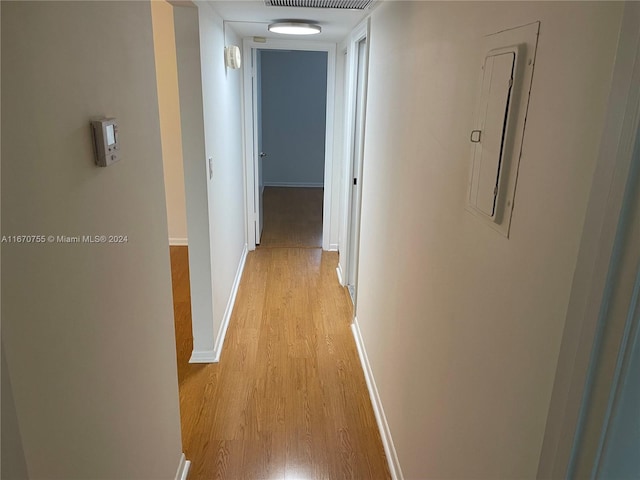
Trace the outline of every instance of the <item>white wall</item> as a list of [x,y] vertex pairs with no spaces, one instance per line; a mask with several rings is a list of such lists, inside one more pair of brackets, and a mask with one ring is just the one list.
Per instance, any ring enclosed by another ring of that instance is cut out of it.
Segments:
[[233,306],[230,302],[234,280],[239,268],[245,246],[245,238],[242,122],[241,117],[241,71],[224,68],[224,45],[240,45],[240,40],[230,27],[226,25],[226,42],[223,36],[223,21],[207,2],[198,2],[205,141],[205,157],[213,157],[213,178],[207,181],[210,244],[211,248],[211,266],[213,286],[213,324],[217,342],[216,355],[220,355],[221,328],[230,315]]
[[[363,186],[362,233],[357,317],[405,478],[535,478],[590,185],[597,156],[622,9],[618,3],[452,3],[392,2],[382,4],[372,15],[369,86]],[[468,136],[472,123],[480,60],[478,46],[483,35],[541,20],[539,43],[510,236],[507,240],[465,211],[470,151]]]
[[[2,234],[85,235],[128,235],[127,244],[2,244],[2,337],[29,477],[34,478],[136,478],[175,479],[181,447],[170,272],[150,4],[146,2],[2,2],[2,170]],[[122,160],[109,168],[95,167],[88,122],[93,115],[112,115],[119,120]]]
[[[177,64],[188,227],[192,314],[192,326],[194,345],[191,362],[215,362],[220,354],[226,323],[231,315],[234,282],[242,262],[245,244],[241,106],[241,77],[239,71],[226,70],[224,63],[224,42],[222,20],[210,5],[204,2],[193,4],[176,3],[173,8]],[[227,26],[227,44],[239,44],[239,40]],[[209,175],[209,158],[212,158],[213,176]]]
[[258,49],[261,95],[261,116],[262,150],[269,155],[262,160],[264,184],[268,186],[324,186],[325,159],[327,80],[327,52]]
[[191,4],[176,5],[173,12],[175,32],[183,155],[189,248],[189,266],[193,343],[192,362],[213,362],[215,343],[213,285],[212,256],[210,231],[209,186],[207,159],[205,149],[205,134],[199,22],[197,6]]
[[151,1],[152,9],[156,74],[160,120],[163,164],[166,199],[169,240],[171,245],[186,245],[188,237],[187,232],[184,173],[182,150],[182,135],[180,121],[180,110],[175,39],[173,11],[173,7],[164,0]]

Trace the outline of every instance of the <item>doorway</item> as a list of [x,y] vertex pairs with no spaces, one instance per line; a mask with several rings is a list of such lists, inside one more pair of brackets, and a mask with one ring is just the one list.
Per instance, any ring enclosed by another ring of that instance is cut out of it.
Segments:
[[256,241],[262,246],[289,246],[322,247],[322,210],[325,163],[327,85],[327,52],[286,50],[256,49],[257,98],[258,164],[260,191],[260,213],[256,233]]
[[362,189],[362,175],[364,160],[364,147],[367,83],[368,61],[368,23],[364,23],[354,31],[351,37],[347,53],[347,66],[348,72],[346,90],[348,94],[347,106],[345,167],[344,200],[342,234],[340,240],[340,261],[338,269],[338,273],[342,283],[348,288],[354,307],[357,300],[357,292],[360,232],[360,220]]
[[[321,213],[322,223],[321,246],[324,250],[329,250],[332,196],[334,92],[335,74],[335,45],[318,43],[268,39],[266,44],[247,39],[244,43],[244,56],[248,65],[244,72],[245,124],[245,159],[247,246],[251,251],[261,244],[265,226],[265,196],[282,197],[283,191],[278,189],[316,189],[322,198]],[[312,105],[302,99],[312,93],[303,89],[322,90],[323,95],[316,98]],[[315,73],[311,83],[306,82],[306,88],[300,81],[310,67]]]

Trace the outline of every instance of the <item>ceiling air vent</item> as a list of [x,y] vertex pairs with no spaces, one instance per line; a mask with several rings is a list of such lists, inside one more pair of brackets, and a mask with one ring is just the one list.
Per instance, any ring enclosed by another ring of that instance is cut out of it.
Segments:
[[363,10],[374,4],[375,0],[264,0],[266,6],[289,7],[318,8],[340,9]]

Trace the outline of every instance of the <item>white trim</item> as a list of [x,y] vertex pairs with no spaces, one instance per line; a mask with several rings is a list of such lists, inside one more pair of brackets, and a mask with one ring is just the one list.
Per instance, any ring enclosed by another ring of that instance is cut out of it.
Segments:
[[598,322],[607,285],[607,278],[629,170],[638,126],[640,95],[640,5],[635,2],[625,3],[615,60],[612,82],[597,162],[591,188],[571,291],[543,443],[538,466],[537,478],[570,478],[575,459],[574,440],[580,433],[582,403],[587,383],[592,348],[597,337]]
[[245,243],[241,256],[236,274],[228,301],[223,319],[217,337],[214,348],[214,362],[219,362],[227,331],[230,321],[239,287],[245,265],[248,252],[247,246]]
[[193,350],[190,358],[188,363],[213,363],[217,362],[214,350],[201,350],[199,351]]
[[[354,162],[358,160],[360,168],[360,190],[362,186],[362,175],[364,155],[364,137],[366,117],[366,109],[368,85],[368,64],[370,37],[370,22],[368,16],[364,21],[354,28],[349,37],[347,44],[347,55],[345,76],[347,80],[345,95],[345,110],[343,156],[344,160],[343,164],[341,210],[341,221],[339,227],[339,243],[342,247],[339,260],[342,270],[345,285],[353,278],[357,278],[357,272],[350,272],[351,256],[356,253],[351,251],[351,222],[356,220],[351,218],[352,206],[352,178]],[[365,69],[366,73],[363,83],[363,110],[361,114],[363,119],[362,152],[360,159],[354,159],[353,148],[357,137],[354,130],[356,123],[356,112],[358,68],[358,44],[366,38],[367,44],[367,50],[365,58]],[[358,200],[358,207],[361,208],[361,194]]]
[[325,181],[323,211],[323,227],[322,244],[323,250],[328,250],[330,241],[332,196],[333,171],[334,153],[334,130],[335,108],[336,72],[336,44],[333,44],[327,52],[327,83],[325,141],[325,162],[324,177]]
[[189,363],[215,363],[219,362],[226,335],[239,287],[247,257],[248,251],[247,245],[245,243],[241,256],[224,315],[222,323],[221,323],[213,350],[193,351]]
[[188,238],[171,238],[170,236],[169,241],[169,245],[172,246],[188,246]]
[[[336,58],[336,44],[293,40],[267,39],[267,43],[257,43],[251,38],[244,38],[243,43],[243,55],[245,59],[252,59],[255,49],[270,49],[312,51],[322,51],[327,52],[327,86],[326,109],[325,144],[323,216],[323,225],[322,246],[323,250],[329,250],[330,246],[332,191],[332,174],[334,159],[334,128],[335,106]],[[257,142],[254,121],[256,113],[253,98],[253,84],[252,79],[255,73],[250,62],[245,62],[243,69],[244,151],[244,162],[246,206],[246,242],[249,250],[256,250],[256,224],[255,199],[257,192],[255,184],[255,167]]]
[[290,182],[265,182],[262,184],[266,187],[277,187],[308,188],[323,188],[325,183],[312,183]]
[[336,271],[338,279],[340,285],[344,287],[345,285],[343,279],[343,277],[341,267],[339,264],[336,269]]
[[336,243],[331,243],[329,246],[328,251],[335,251],[335,252],[339,251],[339,245]]
[[255,250],[256,246],[256,233],[255,223],[256,219],[255,208],[255,158],[256,152],[254,120],[253,101],[253,62],[254,56],[252,51],[252,47],[245,39],[243,42],[243,52],[244,64],[242,68],[243,72],[243,115],[244,123],[243,127],[244,145],[244,157],[243,168],[245,192],[246,243],[249,250]]
[[183,452],[180,457],[179,463],[176,475],[174,480],[187,480],[188,474],[190,467],[191,462],[185,459],[187,458]]
[[253,152],[252,158],[254,159],[252,172],[254,177],[253,201],[255,238],[256,244],[260,243],[262,230],[265,221],[258,216],[264,213],[263,209],[258,206],[258,198],[262,199],[261,194],[265,191],[260,188],[260,172],[264,173],[264,168],[262,167],[258,151],[260,146],[259,143],[259,127],[261,119],[258,116],[259,107],[256,99],[260,96],[258,90],[258,76],[259,72],[257,71],[258,61],[257,48],[251,49],[252,80],[251,91],[252,94],[250,106],[252,111],[252,120],[251,124],[252,128]]
[[369,363],[357,318],[355,317],[351,327],[362,366],[372,405],[380,433],[392,480],[402,480],[404,479],[389,427],[384,412],[382,404],[375,382],[372,370]]

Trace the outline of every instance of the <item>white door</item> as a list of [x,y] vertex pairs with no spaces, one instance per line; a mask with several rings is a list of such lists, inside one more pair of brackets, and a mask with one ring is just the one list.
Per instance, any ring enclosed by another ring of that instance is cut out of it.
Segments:
[[355,304],[358,268],[360,233],[361,181],[361,177],[363,162],[364,132],[364,115],[366,68],[367,38],[363,38],[357,45],[357,68],[356,89],[353,144],[352,149],[352,170],[350,204],[349,245],[347,283],[350,293]]

